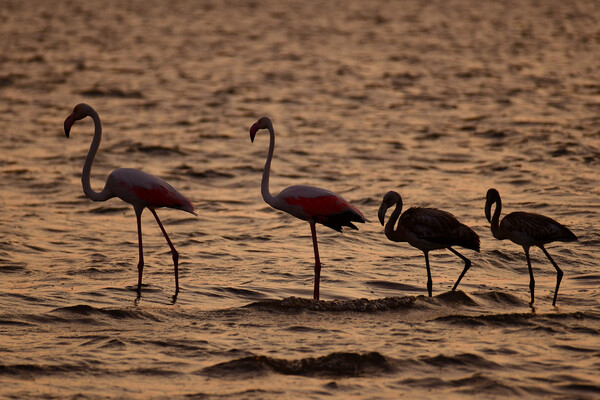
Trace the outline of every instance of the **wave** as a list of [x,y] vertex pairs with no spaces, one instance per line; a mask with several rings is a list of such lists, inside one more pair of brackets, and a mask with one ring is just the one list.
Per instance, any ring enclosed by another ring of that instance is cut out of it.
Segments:
[[364,298],[345,300],[317,300],[306,298],[291,297],[280,300],[269,300],[252,303],[244,307],[247,308],[252,308],[284,311],[306,309],[304,310],[334,312],[343,312],[347,311],[362,312],[387,311],[394,310],[414,310],[427,309],[438,306],[448,306],[455,307],[460,306],[471,307],[478,306],[477,302],[465,293],[461,291],[449,291],[430,298],[423,295],[415,296],[408,296],[400,297],[396,296],[377,299],[368,299]]
[[0,376],[5,375],[25,376],[46,375],[69,373],[78,373],[82,371],[91,372],[98,372],[97,368],[87,363],[80,363],[76,364],[15,364],[11,365],[5,364],[0,364]]
[[421,287],[390,281],[382,280],[371,280],[364,283],[368,285],[379,288],[390,290],[395,290],[399,292],[404,291],[412,291],[417,290]]
[[125,148],[125,153],[135,153],[139,152],[165,156],[177,155],[178,156],[187,154],[177,146],[170,147],[158,145],[147,145],[143,143],[136,143],[131,144]]
[[416,359],[395,360],[387,357],[377,352],[358,353],[354,352],[336,352],[323,356],[288,360],[259,355],[251,355],[224,362],[204,368],[197,374],[219,377],[226,377],[237,378],[241,376],[250,378],[271,373],[290,375],[321,377],[362,377],[395,372],[399,370],[413,371],[417,369],[431,370],[433,368],[437,370],[448,368],[454,370],[466,370],[475,371],[503,369],[502,366],[481,356],[470,353],[463,353],[452,355],[445,355],[441,354],[431,357],[424,356]]
[[599,385],[576,383],[567,384],[559,385],[559,387],[567,392],[571,393],[576,392],[583,392],[592,393],[600,395],[600,385]]
[[453,291],[445,292],[435,296],[435,299],[446,305],[457,306],[468,306],[472,307],[478,305],[478,303],[465,293],[459,290],[457,291]]
[[256,389],[252,388],[254,389],[249,389],[240,391],[228,392],[225,394],[215,395],[214,393],[202,392],[196,392],[190,393],[185,395],[185,398],[194,399],[226,398],[258,399],[284,398],[285,392],[277,390],[270,391],[261,389]]
[[164,376],[181,375],[182,373],[178,371],[161,368],[141,367],[143,368],[137,368],[128,370],[127,373],[139,375],[150,376]]
[[230,179],[235,177],[235,175],[225,172],[213,169],[197,170],[193,168],[188,168],[182,172],[186,175],[193,178],[200,179],[219,179],[221,178]]
[[271,372],[287,375],[291,375],[327,377],[354,377],[392,372],[394,368],[387,358],[377,352],[362,353],[342,352],[338,352],[316,358],[305,358],[294,360],[288,360],[254,355],[217,364],[203,369],[200,374],[213,376],[237,378],[241,375],[250,376],[262,375]]
[[126,206],[124,206],[102,205],[97,207],[91,208],[85,211],[86,213],[101,214],[119,214],[123,213],[124,210],[128,210],[131,208]]
[[449,381],[450,385],[459,388],[460,392],[480,395],[484,393],[492,394],[496,396],[502,395],[503,396],[518,396],[522,393],[516,388],[514,388],[480,373],[476,373],[471,376],[464,378]]
[[587,274],[583,275],[580,275],[571,277],[571,279],[581,281],[592,284],[600,284],[600,274]]
[[109,340],[105,343],[100,346],[100,348],[105,349],[121,349],[126,347],[126,343],[122,340],[115,338]]
[[116,319],[139,319],[157,321],[157,322],[161,320],[154,315],[136,308],[118,309],[98,308],[87,305],[76,305],[74,306],[62,307],[51,310],[50,313],[57,314],[89,317],[90,316],[104,316]]
[[497,369],[501,366],[478,355],[470,353],[463,353],[452,356],[442,355],[442,354],[432,357],[420,357],[418,360],[422,363],[431,366],[443,368],[444,367],[451,367],[455,368],[460,367],[465,367],[479,369]]
[[0,326],[3,325],[22,326],[33,326],[33,324],[17,320],[0,318]]
[[494,303],[515,306],[527,306],[529,303],[511,294],[502,292],[494,291],[488,291],[490,292],[478,293],[478,297],[483,298],[483,299]]
[[[592,312],[579,312],[559,314],[537,314],[531,312],[527,313],[513,313],[482,315],[453,315],[438,317],[432,321],[449,323],[455,325],[472,326],[507,327],[519,327],[536,328],[553,332],[560,329],[579,330],[583,328],[589,330],[589,333],[597,333],[599,330],[588,327],[577,326],[571,323],[577,321],[591,321],[596,323],[600,321],[600,315]],[[557,322],[570,322],[567,324],[557,324]]]
[[228,294],[232,294],[239,298],[258,299],[266,297],[264,294],[258,291],[243,288],[231,287],[215,287],[214,291]]
[[93,97],[106,97],[127,98],[140,99],[144,97],[140,91],[125,91],[121,89],[115,88],[102,88],[95,86],[88,89],[80,91],[79,94],[86,96]]
[[1,261],[2,263],[0,266],[0,273],[12,273],[21,272],[25,270],[26,270],[27,264],[23,262],[17,262],[7,261],[4,259],[0,259],[0,263]]
[[[17,376],[21,378],[62,374],[79,374],[84,370],[86,374],[101,375],[112,375],[118,372],[101,368],[89,362],[83,362],[79,363],[36,364],[0,364],[0,376],[7,375]],[[141,367],[119,372],[120,375],[121,373],[149,376],[169,376],[183,374],[175,368],[172,369],[147,367]]]
[[371,300],[365,298],[348,300],[336,300],[330,301],[309,299],[305,298],[291,297],[280,300],[270,300],[257,302],[244,306],[247,308],[278,310],[282,311],[303,309],[315,311],[331,311],[338,312],[347,311],[368,312],[415,308],[413,307],[418,297],[412,296],[405,297],[389,297],[381,299]]
[[[474,393],[480,395],[484,393],[496,396],[513,396],[521,394],[519,390],[486,376],[479,372],[464,378],[448,380],[430,377],[418,379],[414,378],[405,379],[399,382],[400,384],[414,387],[429,388],[433,387],[440,388],[456,389],[457,391],[465,393]],[[547,391],[542,394],[548,394]]]
[[[136,343],[136,344],[143,343],[157,348],[162,352],[166,352],[185,353],[187,357],[205,357],[209,343],[208,341],[201,339],[174,339],[170,340],[156,339],[146,340]],[[239,351],[240,354],[248,355],[249,353],[243,351]],[[230,350],[229,354],[231,354],[238,350]]]

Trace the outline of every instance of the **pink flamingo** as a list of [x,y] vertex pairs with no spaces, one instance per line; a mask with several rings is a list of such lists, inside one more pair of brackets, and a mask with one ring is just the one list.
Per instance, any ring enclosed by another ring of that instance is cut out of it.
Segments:
[[91,106],[81,103],[74,107],[73,111],[66,119],[64,123],[65,133],[68,139],[71,128],[75,122],[90,115],[94,123],[95,131],[92,143],[84,164],[82,176],[83,191],[87,197],[94,201],[105,201],[114,197],[118,197],[133,206],[136,215],[139,247],[138,280],[138,299],[141,294],[142,276],[144,263],[141,224],[141,215],[144,208],[148,208],[154,216],[171,250],[174,266],[176,292],[173,298],[175,300],[179,291],[178,270],[178,261],[179,255],[172,243],[155,210],[156,208],[167,207],[182,210],[197,215],[193,204],[166,182],[159,178],[139,170],[126,168],[120,168],[115,170],[110,174],[102,191],[97,193],[91,188],[90,179],[91,166],[100,144],[102,132],[101,122],[97,113]]
[[321,265],[319,256],[316,232],[316,222],[342,233],[342,226],[358,229],[352,222],[364,223],[368,221],[358,209],[336,194],[327,190],[312,186],[300,185],[290,186],[274,196],[269,192],[269,180],[271,163],[273,155],[275,142],[275,134],[271,120],[267,117],[262,117],[250,127],[250,138],[253,143],[257,130],[268,129],[270,136],[270,142],[268,154],[263,173],[261,187],[261,192],[264,200],[272,207],[290,214],[302,220],[308,221],[310,225],[315,258],[314,300],[319,300],[319,289]]
[[[560,284],[563,276],[563,272],[545,249],[544,245],[556,241],[568,242],[577,241],[577,237],[566,227],[551,218],[539,214],[524,212],[513,212],[505,216],[500,223],[499,217],[501,213],[502,205],[499,192],[491,187],[486,194],[485,213],[487,219],[491,224],[491,231],[494,237],[500,240],[509,239],[514,243],[522,246],[526,256],[530,278],[530,290],[531,300],[530,304],[533,308],[535,284],[529,253],[530,246],[536,246],[541,249],[557,271],[556,286],[552,305],[555,306]],[[496,203],[496,207],[492,217],[491,208]]]

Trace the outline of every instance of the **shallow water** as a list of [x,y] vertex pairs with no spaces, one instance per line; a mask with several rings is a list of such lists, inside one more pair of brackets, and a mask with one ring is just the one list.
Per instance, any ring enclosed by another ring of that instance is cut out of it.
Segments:
[[[523,1],[493,2],[457,1],[347,2],[230,1],[217,3],[144,1],[116,2],[21,2],[0,0],[0,206],[0,395],[6,398],[357,398],[464,398],[529,397],[590,399],[600,397],[600,277],[597,258],[600,241],[600,68],[600,7],[595,2]],[[80,173],[94,129],[89,118],[76,124],[66,140],[61,125],[75,104],[84,101],[96,108],[103,122],[104,138],[92,171],[92,186],[99,190],[111,169],[132,166],[163,177],[195,203],[199,217],[173,210],[157,211],[180,254],[180,293],[175,305],[171,302],[174,286],[169,250],[149,212],[143,218],[146,267],[141,301],[135,302],[137,239],[133,209],[117,199],[94,204],[81,193]],[[261,115],[271,116],[278,136],[270,187],[273,193],[293,184],[311,184],[333,190],[357,206],[372,222],[341,234],[319,226],[318,231],[322,263],[321,302],[312,302],[313,256],[308,224],[271,209],[260,197],[260,180],[269,140],[262,131],[251,144],[247,129]],[[426,297],[424,257],[419,250],[386,240],[376,214],[384,192],[397,189],[407,207],[419,205],[446,209],[481,235],[481,253],[462,251],[474,262],[456,293],[448,292],[462,269],[461,261],[445,250],[431,253],[434,298]],[[548,215],[571,227],[579,242],[547,246],[565,273],[556,308],[551,306],[556,273],[539,249],[531,250],[536,282],[536,309],[529,308],[528,274],[523,250],[514,244],[493,239],[483,212],[486,189],[496,187],[503,196],[504,214],[518,209]]]

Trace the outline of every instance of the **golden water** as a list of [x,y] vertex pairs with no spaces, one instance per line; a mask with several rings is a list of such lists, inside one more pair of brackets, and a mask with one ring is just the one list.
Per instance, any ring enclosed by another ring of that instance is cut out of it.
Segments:
[[[0,22],[0,395],[6,398],[363,398],[469,398],[497,397],[594,398],[600,394],[600,276],[597,257],[600,241],[600,67],[600,8],[596,2],[528,1],[269,1],[78,1],[60,2],[0,0]],[[92,170],[92,186],[100,191],[109,172],[118,167],[137,167],[167,180],[197,205],[199,218],[174,210],[157,211],[180,254],[180,295],[175,305],[170,302],[174,284],[169,249],[149,212],[142,216],[146,262],[142,299],[135,304],[137,244],[134,210],[117,199],[94,204],[81,193],[80,174],[93,131],[90,118],[76,124],[68,141],[61,129],[64,120],[78,102],[88,102],[99,112],[104,128],[103,142]],[[270,187],[274,193],[292,184],[309,184],[335,191],[358,207],[372,222],[341,234],[318,226],[322,262],[321,303],[308,301],[312,294],[313,258],[309,224],[272,209],[260,197],[260,180],[269,140],[262,131],[251,144],[247,130],[261,115],[270,115],[278,135]],[[424,257],[418,249],[387,241],[375,216],[384,192],[398,190],[406,205],[446,209],[481,235],[481,253],[463,250],[474,263],[455,294],[448,292],[462,269],[461,261],[445,250],[431,253],[434,299],[426,298]],[[556,308],[551,307],[556,273],[539,249],[531,250],[536,282],[536,311],[529,309],[529,278],[522,248],[493,239],[482,209],[490,186],[501,191],[505,213],[520,210],[546,214],[571,227],[579,242],[547,246],[565,273]]]

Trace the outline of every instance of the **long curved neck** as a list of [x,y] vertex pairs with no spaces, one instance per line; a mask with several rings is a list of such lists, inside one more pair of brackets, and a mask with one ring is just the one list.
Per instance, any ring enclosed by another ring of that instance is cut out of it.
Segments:
[[401,198],[396,202],[396,206],[391,215],[385,226],[385,230],[384,230],[386,237],[391,240],[400,242],[401,241],[406,241],[405,237],[405,233],[403,228],[399,223],[396,229],[395,228],[402,210],[403,204]]
[[266,162],[264,168],[261,185],[261,193],[265,202],[274,207],[275,199],[271,194],[269,190],[269,183],[271,163],[274,151],[275,141],[275,135],[274,130],[270,122],[267,128],[269,132],[270,136],[270,141],[268,153]]
[[101,141],[102,131],[101,121],[96,111],[90,108],[88,115],[93,119],[95,130],[93,140],[84,164],[82,176],[82,184],[85,195],[93,201],[105,201],[112,197],[113,197],[109,189],[106,185],[102,191],[103,192],[95,192],[91,187],[90,179],[91,167],[93,162]]
[[492,204],[493,206],[495,202],[495,209],[493,215],[491,219],[491,229],[493,236],[499,239],[503,239],[505,236],[502,231],[499,223],[502,206],[501,200],[498,196]]

